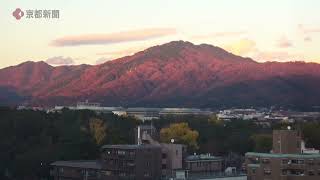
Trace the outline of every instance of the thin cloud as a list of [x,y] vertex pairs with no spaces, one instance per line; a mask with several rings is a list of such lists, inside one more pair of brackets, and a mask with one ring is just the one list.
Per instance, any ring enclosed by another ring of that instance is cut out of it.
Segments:
[[283,48],[288,48],[293,46],[292,42],[288,39],[286,39],[288,38],[284,36],[278,40],[277,45],[278,47]]
[[256,51],[254,55],[251,57],[254,59],[261,62],[272,61],[277,61],[282,62],[293,61],[302,60],[305,58],[302,55],[298,54],[291,54],[287,52],[280,51],[270,52],[266,52]]
[[304,38],[304,41],[307,42],[311,42],[312,40],[312,38],[308,36]]
[[176,33],[176,30],[171,28],[152,28],[148,29],[144,29],[129,31],[120,32],[104,34],[86,34],[74,36],[68,36],[60,38],[53,40],[50,44],[53,46],[59,46],[57,47],[66,46],[70,46],[89,45],[110,44],[125,42],[140,41],[145,40],[162,37],[172,35]]
[[115,57],[119,57],[123,56],[132,55],[137,52],[141,51],[142,50],[147,48],[143,47],[140,47],[138,48],[130,48],[122,50],[112,51],[102,52],[95,54],[98,55],[108,56]]
[[298,27],[299,30],[306,34],[313,33],[319,33],[320,32],[320,28],[314,28],[306,27],[305,25],[301,24],[299,24]]
[[70,57],[56,56],[54,57],[48,58],[45,62],[51,65],[57,65],[55,66],[64,65],[72,65],[74,64],[74,60]]
[[302,35],[303,33],[304,38],[304,42],[310,42],[312,41],[312,37],[311,37],[313,33],[318,33],[320,32],[320,28],[314,28],[306,27],[305,25],[301,24],[298,25],[298,30]]

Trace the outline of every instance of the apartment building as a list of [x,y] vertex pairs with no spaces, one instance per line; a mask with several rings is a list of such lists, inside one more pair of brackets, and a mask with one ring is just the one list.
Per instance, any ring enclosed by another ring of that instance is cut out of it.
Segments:
[[102,168],[101,175],[102,179],[114,180],[125,179],[150,180],[155,180],[160,179],[161,175],[161,147],[154,145],[106,145],[102,147],[101,159],[102,161]]
[[274,130],[273,133],[273,148],[271,153],[262,153],[250,152],[246,153],[246,159],[245,161],[247,173],[247,179],[250,180],[316,180],[320,179],[320,153],[310,154],[303,153],[301,148],[301,144],[302,140],[299,131],[291,130]]
[[124,179],[129,180],[156,180],[160,179],[161,175],[161,147],[156,145],[104,145],[101,150],[101,156],[99,160],[87,161],[59,161],[52,163],[53,169],[51,173],[55,180],[120,180]]

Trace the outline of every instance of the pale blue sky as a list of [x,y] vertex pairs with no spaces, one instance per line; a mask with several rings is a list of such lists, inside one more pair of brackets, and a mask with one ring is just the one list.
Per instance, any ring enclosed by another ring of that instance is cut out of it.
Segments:
[[[252,57],[260,61],[275,60],[281,61],[296,60],[302,60],[320,62],[320,55],[317,47],[320,41],[320,18],[319,13],[320,1],[314,0],[203,0],[95,0],[88,1],[70,0],[41,1],[36,0],[0,0],[1,4],[0,11],[0,37],[2,41],[0,45],[0,68],[20,63],[27,60],[39,61],[54,57],[72,58],[76,64],[82,63],[95,64],[97,60],[102,59],[108,60],[132,53],[147,47],[168,42],[174,40],[187,40],[196,44],[205,43],[220,46],[239,55]],[[20,20],[16,20],[11,13],[18,7],[24,11],[30,9],[60,9],[60,19],[28,19],[24,17]],[[73,39],[75,35],[77,40],[82,40],[83,37],[90,38],[92,33],[105,38],[107,42],[82,45],[81,43],[74,46],[55,46],[51,43],[57,39],[63,41]],[[110,37],[121,38],[121,42],[113,43],[109,42]],[[139,37],[149,33],[158,34],[161,30],[160,35],[154,35],[150,38]],[[163,29],[173,29],[176,33],[163,33]],[[136,36],[135,40],[126,40],[126,36]]]

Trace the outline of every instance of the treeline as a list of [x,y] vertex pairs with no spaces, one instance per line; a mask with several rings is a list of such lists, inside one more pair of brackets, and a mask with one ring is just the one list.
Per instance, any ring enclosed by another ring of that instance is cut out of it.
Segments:
[[95,114],[94,112],[85,110],[81,111],[73,111],[65,109],[60,113],[49,113],[38,111],[25,110],[19,111],[7,108],[0,108],[0,179],[36,180],[42,177],[49,177],[50,168],[49,164],[58,160],[77,160],[96,159],[99,155],[99,149],[102,144],[115,144],[134,143],[133,131],[138,122],[136,119],[128,117],[121,117],[111,114]]
[[[197,142],[198,149],[191,149],[190,153],[194,152],[201,153],[209,153],[217,155],[226,155],[231,152],[241,154],[247,153],[246,152],[255,150],[255,136],[262,134],[271,134],[271,129],[264,129],[256,125],[250,121],[239,121],[224,122],[220,121],[214,116],[208,117],[210,116],[190,115],[184,116],[165,116],[160,119],[153,122],[154,126],[155,126],[159,129],[170,126],[170,124],[186,122],[192,130],[198,131],[199,135]],[[267,146],[266,149],[270,148],[270,143],[266,142],[263,146]]]
[[[187,123],[191,131],[192,130],[198,132],[197,145],[198,148],[194,149],[189,149],[191,154],[192,152],[203,153],[210,153],[216,155],[226,156],[230,153],[235,153],[243,156],[246,152],[255,152],[268,153],[272,148],[272,131],[278,129],[287,129],[289,125],[293,129],[301,131],[302,135],[307,147],[320,149],[320,121],[289,123],[277,123],[271,124],[271,127],[263,127],[258,125],[252,121],[247,120],[219,121],[215,115],[211,116],[191,115],[187,115],[183,116],[165,116],[152,122],[157,129],[170,128],[170,124],[176,124]],[[177,128],[172,128],[172,131],[176,131]]]
[[[11,180],[15,179],[22,180],[35,180],[43,178],[48,179],[50,170],[50,163],[59,160],[77,160],[96,159],[99,155],[100,147],[105,144],[133,144],[135,139],[134,133],[134,129],[137,125],[143,123],[132,117],[121,117],[111,114],[97,114],[91,111],[84,110],[80,111],[75,111],[63,109],[61,113],[48,113],[41,111],[24,110],[20,111],[8,108],[0,108],[0,180]],[[276,129],[285,128],[290,125],[294,128],[301,129],[308,145],[306,146],[320,148],[320,123],[316,122],[300,124],[277,124],[270,128],[262,128],[250,121],[242,121],[240,120],[228,122],[219,121],[215,116],[166,116],[152,122],[152,124],[158,129],[160,139],[165,142],[169,142],[171,138],[174,138],[176,143],[183,143],[189,146],[189,153],[209,153],[223,156],[232,152],[243,156],[247,151],[268,152],[272,149],[272,129]]]

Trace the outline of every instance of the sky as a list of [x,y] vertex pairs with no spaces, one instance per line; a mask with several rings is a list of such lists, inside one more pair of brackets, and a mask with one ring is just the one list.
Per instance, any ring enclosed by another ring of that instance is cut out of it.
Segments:
[[[129,55],[155,45],[163,44],[175,40],[189,41],[195,44],[205,43],[221,47],[235,54],[252,58],[259,62],[272,61],[303,61],[320,63],[320,53],[318,49],[320,41],[320,18],[319,14],[320,0],[192,0],[82,0],[60,0],[50,1],[28,0],[0,0],[0,68],[16,65],[25,61],[45,61],[52,65],[97,64],[124,56]],[[59,10],[59,18],[27,18],[27,10]],[[24,16],[18,21],[12,14],[18,7],[24,12]]]

